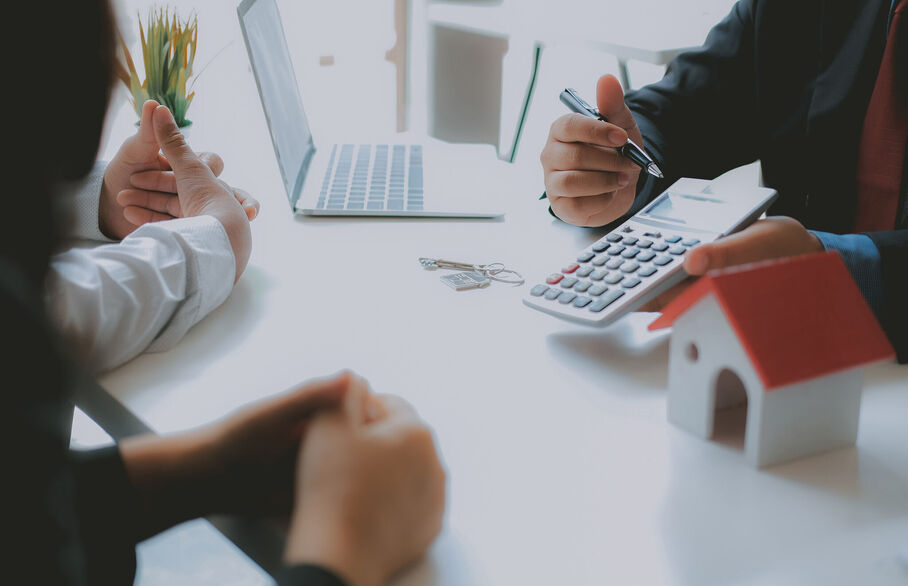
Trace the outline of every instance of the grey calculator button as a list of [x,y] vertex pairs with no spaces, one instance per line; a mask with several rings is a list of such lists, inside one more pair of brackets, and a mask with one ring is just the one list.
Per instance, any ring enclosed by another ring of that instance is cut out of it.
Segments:
[[605,282],[609,284],[616,284],[621,281],[625,276],[620,273],[614,273],[605,278]]
[[589,266],[583,266],[576,271],[575,275],[579,277],[586,277],[593,272],[593,268]]
[[689,238],[691,239],[686,239],[681,242],[685,246],[693,246],[700,243],[700,239]]
[[613,234],[609,234],[606,238],[607,241],[612,243],[620,241],[622,238],[621,234],[617,234],[611,233]]
[[558,297],[558,301],[562,304],[569,304],[578,296],[574,293],[569,291],[565,291]]
[[624,260],[620,258],[615,258],[606,263],[606,267],[613,270],[619,268],[624,262]]
[[632,259],[640,253],[640,250],[636,248],[629,248],[621,254],[622,258],[628,259]]
[[601,266],[607,262],[609,257],[607,255],[603,254],[593,259],[592,264],[596,266]]
[[632,273],[639,269],[639,264],[631,261],[632,262],[627,262],[622,265],[620,270],[625,273]]
[[606,240],[602,240],[593,245],[592,250],[597,253],[602,252],[610,246],[609,242]]
[[582,263],[587,262],[595,256],[596,255],[592,252],[587,251],[583,253],[577,257],[577,262],[578,262]]
[[560,296],[562,292],[562,291],[553,288],[546,292],[544,296],[546,300],[553,300]]
[[580,281],[575,285],[574,290],[579,293],[586,292],[590,288],[591,284],[589,281]]
[[646,266],[637,273],[639,276],[646,277],[650,276],[657,272],[656,268],[652,266]]
[[541,284],[534,286],[531,291],[531,295],[535,297],[539,297],[546,293],[550,288],[546,285]]
[[569,289],[573,287],[578,281],[578,279],[573,277],[566,277],[561,282],[561,287],[565,289]]
[[608,255],[615,256],[619,255],[620,253],[624,251],[626,247],[622,245],[616,244],[613,245],[606,251]]
[[609,289],[605,284],[601,283],[594,286],[589,289],[588,294],[592,296],[597,297]]
[[653,244],[652,240],[642,239],[637,244],[638,248],[645,249],[650,248]]
[[679,242],[681,239],[681,237],[677,235],[669,235],[664,238],[665,241],[673,244]]
[[627,233],[633,233],[634,229],[629,226],[625,226],[622,228],[622,232]]
[[620,290],[614,290],[609,292],[589,307],[591,312],[600,312],[608,306],[624,295],[624,292]]
[[631,236],[627,236],[622,239],[622,244],[629,245],[633,245],[637,243],[638,239],[637,237]]
[[621,286],[628,289],[635,287],[641,283],[640,279],[635,277],[629,277],[621,282]]
[[592,298],[581,296],[576,298],[573,302],[573,306],[578,308],[582,308],[588,305],[592,302]]
[[656,242],[658,243],[653,244],[652,249],[653,250],[661,252],[666,250],[668,249],[668,245],[667,244],[660,242]]
[[661,255],[656,258],[653,262],[658,266],[664,266],[672,262],[673,258],[665,255]]
[[644,250],[637,256],[637,260],[645,262],[652,260],[656,255],[655,253],[649,250]]
[[682,246],[674,246],[669,249],[668,252],[673,255],[681,255],[685,253],[687,249]]
[[600,269],[595,271],[590,275],[590,279],[598,281],[603,279],[608,273],[608,272],[609,271]]

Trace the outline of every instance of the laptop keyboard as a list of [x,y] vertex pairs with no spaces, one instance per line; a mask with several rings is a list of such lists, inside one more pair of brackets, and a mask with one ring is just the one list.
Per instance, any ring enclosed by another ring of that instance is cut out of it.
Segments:
[[344,144],[332,146],[328,167],[322,185],[316,208],[327,210],[360,210],[423,211],[423,154],[421,145],[362,145]]

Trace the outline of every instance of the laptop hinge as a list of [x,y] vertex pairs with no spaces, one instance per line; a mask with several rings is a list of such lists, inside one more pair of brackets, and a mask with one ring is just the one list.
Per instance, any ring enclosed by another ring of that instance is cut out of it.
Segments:
[[291,199],[291,205],[293,210],[297,210],[297,203],[302,193],[302,192],[309,167],[316,151],[316,147],[313,145],[311,147],[303,158],[294,184]]

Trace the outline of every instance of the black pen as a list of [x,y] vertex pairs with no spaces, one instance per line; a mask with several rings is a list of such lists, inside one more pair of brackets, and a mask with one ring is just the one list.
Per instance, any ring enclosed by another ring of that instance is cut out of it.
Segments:
[[[664,178],[664,174],[658,166],[647,154],[643,149],[628,138],[627,142],[622,146],[616,149],[619,153],[629,159],[648,173],[658,178]],[[560,101],[566,105],[570,110],[588,117],[608,122],[606,118],[602,116],[598,109],[592,107],[571,88],[567,88],[560,95]]]

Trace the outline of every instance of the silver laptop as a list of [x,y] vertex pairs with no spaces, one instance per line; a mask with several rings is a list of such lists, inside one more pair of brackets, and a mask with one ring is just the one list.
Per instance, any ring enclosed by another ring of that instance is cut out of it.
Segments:
[[[491,193],[481,193],[481,174],[471,165],[456,169],[457,164],[467,162],[450,149],[462,153],[475,148],[467,145],[445,146],[445,152],[437,152],[432,147],[415,144],[336,144],[325,150],[317,149],[304,111],[279,12],[275,0],[244,0],[238,7],[239,20],[286,191],[294,212],[307,215],[449,217],[494,218],[504,215],[488,204]],[[473,185],[463,185],[464,178],[472,178]],[[492,158],[486,147],[481,147],[487,158]]]

